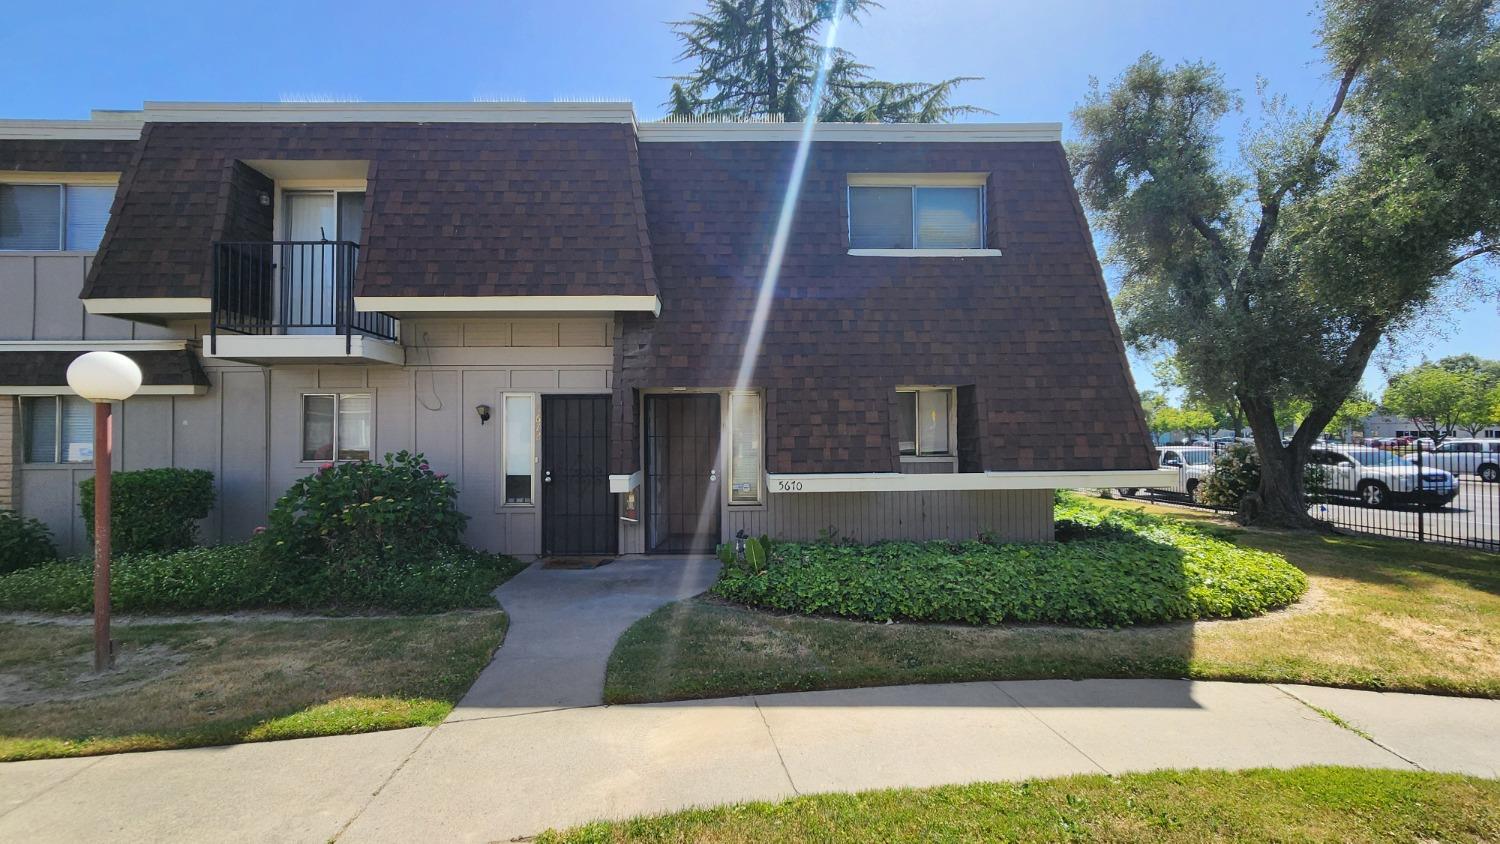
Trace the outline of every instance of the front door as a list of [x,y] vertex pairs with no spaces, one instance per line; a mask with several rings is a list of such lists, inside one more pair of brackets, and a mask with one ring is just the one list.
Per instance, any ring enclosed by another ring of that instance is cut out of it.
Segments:
[[544,555],[614,554],[617,546],[617,527],[614,496],[609,491],[608,468],[608,430],[610,407],[610,396],[543,396],[542,401],[541,430],[542,467],[542,548]]
[[649,395],[646,402],[646,488],[647,548],[655,553],[698,553],[711,551],[719,541],[721,484],[719,479],[720,401],[718,395]]

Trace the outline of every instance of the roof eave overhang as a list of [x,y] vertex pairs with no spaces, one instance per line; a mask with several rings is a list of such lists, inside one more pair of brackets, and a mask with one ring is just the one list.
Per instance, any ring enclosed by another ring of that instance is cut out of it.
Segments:
[[767,485],[771,493],[867,492],[1012,490],[1078,488],[1145,487],[1172,483],[1176,477],[1175,471],[1154,469],[1136,470],[1094,470],[1044,471],[995,471],[940,474],[869,473],[787,474],[767,474]]
[[661,309],[660,298],[653,294],[642,295],[498,296],[355,296],[355,308],[360,311],[388,313],[400,317],[415,315],[427,316],[520,313],[577,313],[648,312],[659,316]]

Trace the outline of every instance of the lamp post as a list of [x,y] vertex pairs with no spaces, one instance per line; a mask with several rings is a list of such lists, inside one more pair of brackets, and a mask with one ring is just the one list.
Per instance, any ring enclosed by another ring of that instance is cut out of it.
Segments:
[[113,667],[113,650],[110,635],[110,559],[111,541],[112,401],[123,401],[136,393],[142,382],[142,371],[133,360],[119,353],[96,351],[80,355],[67,368],[67,381],[74,392],[95,405],[93,454],[95,474],[94,515],[95,553],[94,584],[94,668],[97,673]]

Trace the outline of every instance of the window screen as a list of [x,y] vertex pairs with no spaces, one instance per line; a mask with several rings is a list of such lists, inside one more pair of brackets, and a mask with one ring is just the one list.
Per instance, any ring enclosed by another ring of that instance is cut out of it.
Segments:
[[730,400],[732,447],[730,470],[731,491],[730,496],[731,503],[756,503],[760,502],[761,472],[763,461],[763,425],[761,399],[759,395],[752,393],[733,393]]
[[912,197],[910,187],[851,187],[849,194],[849,226],[850,248],[863,249],[896,249],[912,247]]
[[97,186],[69,185],[65,189],[66,223],[66,249],[73,251],[95,251],[100,243],[110,212],[115,193],[115,186]]
[[981,227],[981,190],[977,187],[916,187],[914,191],[914,201],[917,245],[921,248],[980,248],[982,244]]
[[366,460],[370,458],[371,442],[371,400],[369,395],[342,394],[338,397],[337,410],[337,452],[339,460]]
[[533,493],[535,408],[533,395],[504,395],[504,494],[506,504],[533,504]]
[[59,185],[0,185],[0,250],[53,251],[62,248],[62,191]]

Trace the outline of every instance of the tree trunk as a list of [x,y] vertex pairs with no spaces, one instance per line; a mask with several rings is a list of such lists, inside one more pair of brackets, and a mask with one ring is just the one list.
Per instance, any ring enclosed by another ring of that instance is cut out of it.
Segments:
[[767,104],[766,112],[768,117],[784,112],[780,88],[779,72],[775,41],[776,12],[778,0],[765,0],[762,17],[762,24],[766,62]]
[[1318,528],[1323,526],[1308,514],[1304,484],[1304,474],[1309,445],[1300,429],[1288,447],[1281,444],[1281,432],[1275,417],[1274,403],[1264,397],[1242,395],[1237,396],[1252,432],[1260,465],[1260,482],[1256,494],[1241,504],[1241,516],[1245,521],[1259,525],[1308,529]]

